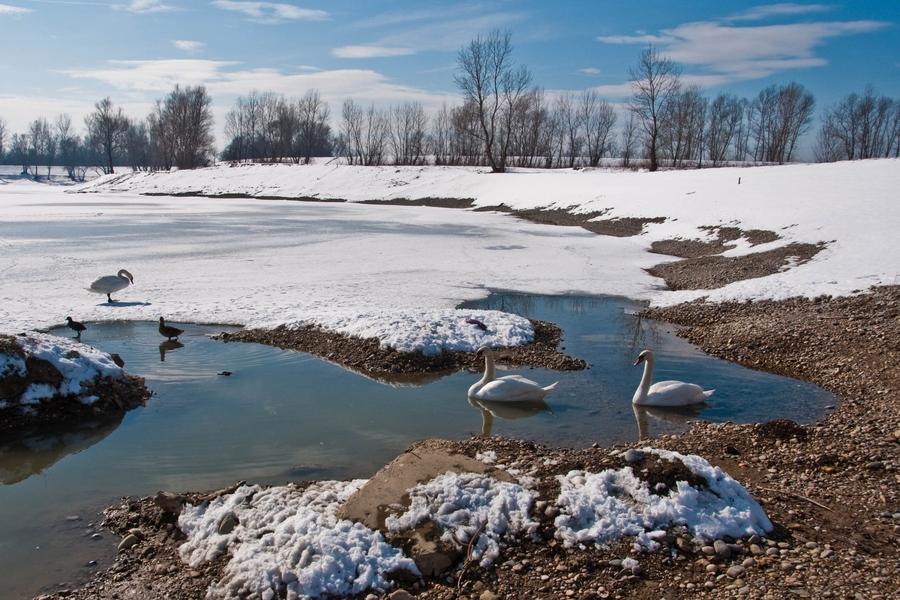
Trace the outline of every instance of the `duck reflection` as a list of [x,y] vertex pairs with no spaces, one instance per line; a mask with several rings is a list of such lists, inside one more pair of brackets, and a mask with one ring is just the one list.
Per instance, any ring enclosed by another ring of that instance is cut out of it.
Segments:
[[167,352],[173,352],[179,349],[184,347],[184,344],[176,340],[168,340],[160,343],[159,348],[160,361],[163,362],[165,361],[165,357]]
[[496,401],[480,400],[468,397],[469,404],[481,412],[482,418],[482,426],[481,437],[488,437],[492,435],[493,422],[495,417],[508,420],[513,420],[532,417],[542,412],[552,412],[551,408],[544,400],[520,401]]
[[632,405],[633,411],[637,425],[639,442],[653,437],[650,424],[653,420],[661,425],[656,434],[662,433],[666,429],[665,424],[673,425],[680,429],[684,429],[690,421],[697,419],[704,406],[700,405],[667,408]]

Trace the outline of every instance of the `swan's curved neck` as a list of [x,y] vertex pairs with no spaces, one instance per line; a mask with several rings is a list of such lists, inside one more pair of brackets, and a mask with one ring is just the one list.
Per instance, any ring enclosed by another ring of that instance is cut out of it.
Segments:
[[651,385],[654,362],[654,358],[652,353],[645,358],[643,375],[641,380],[639,389],[643,394],[647,394]]
[[485,361],[485,365],[484,374],[481,380],[481,384],[484,385],[494,380],[495,378],[495,367],[493,355],[491,351],[484,351]]

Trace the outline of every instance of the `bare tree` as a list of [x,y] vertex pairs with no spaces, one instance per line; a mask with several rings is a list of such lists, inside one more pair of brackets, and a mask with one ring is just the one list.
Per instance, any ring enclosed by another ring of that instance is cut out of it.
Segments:
[[897,152],[896,147],[898,126],[897,119],[900,114],[900,105],[891,98],[884,96],[878,96],[873,87],[867,86],[861,96],[853,92],[824,113],[815,149],[816,158],[821,161],[862,159],[893,156]]
[[114,172],[114,161],[117,153],[121,148],[124,142],[124,134],[128,126],[128,121],[120,107],[115,107],[108,96],[95,104],[95,111],[86,117],[85,121],[91,143],[96,147],[98,152],[102,157],[104,173],[109,174]]
[[7,125],[4,119],[0,118],[0,159],[2,159],[5,149],[5,145],[7,134]]
[[707,156],[714,167],[726,160],[729,149],[735,141],[742,118],[743,112],[740,100],[735,95],[722,93],[715,97],[709,104],[704,142]]
[[367,166],[383,165],[388,131],[388,117],[380,110],[376,109],[374,105],[370,105],[369,109],[364,111],[362,107],[353,100],[348,98],[344,103],[342,109],[342,123],[340,137],[340,146],[349,163]]
[[621,149],[622,164],[626,169],[630,166],[640,140],[639,141],[638,121],[634,112],[630,112],[627,120],[623,128],[622,136]]
[[75,180],[75,170],[79,156],[79,139],[73,134],[71,117],[64,113],[57,116],[55,123],[55,133],[57,140],[59,160],[61,165],[65,170],[69,178]]
[[798,83],[792,82],[786,85],[773,85],[762,90],[754,101],[753,116],[751,127],[755,145],[754,156],[757,161],[784,163],[792,160],[797,141],[809,128],[815,103],[813,95]]
[[398,106],[391,108],[389,132],[394,164],[401,165],[419,165],[425,162],[425,149],[427,122],[427,116],[421,103],[415,102],[407,102]]
[[661,154],[668,159],[673,167],[683,167],[686,162],[694,161],[699,164],[702,159],[702,146],[707,100],[702,96],[698,87],[690,86],[673,94],[662,108],[660,123],[659,146]]
[[579,109],[581,121],[584,131],[585,146],[590,167],[597,167],[604,156],[609,154],[612,143],[612,134],[617,118],[614,108],[594,90],[589,89],[584,91],[581,96]]
[[650,46],[642,52],[637,65],[630,70],[633,95],[630,108],[637,116],[646,136],[648,155],[650,162],[650,171],[656,171],[658,167],[658,140],[660,129],[660,118],[664,108],[674,94],[678,91],[680,84],[680,72],[677,66],[668,58],[660,55],[654,47]]
[[566,163],[569,168],[573,168],[580,154],[582,142],[581,131],[581,115],[575,104],[576,103],[574,95],[569,93],[558,96],[555,108],[556,115],[562,137],[563,152],[567,158]]
[[526,92],[531,80],[531,74],[525,66],[515,66],[512,60],[511,34],[493,31],[486,37],[478,36],[458,52],[457,61],[458,70],[455,76],[456,84],[463,94],[466,103],[475,107],[479,125],[478,136],[484,148],[484,153],[493,172],[505,172],[515,110],[520,99]]
[[321,99],[318,90],[310,90],[298,102],[299,129],[297,141],[298,157],[302,157],[305,164],[309,164],[312,156],[331,152],[330,142],[331,132],[328,122],[330,113],[328,104]]

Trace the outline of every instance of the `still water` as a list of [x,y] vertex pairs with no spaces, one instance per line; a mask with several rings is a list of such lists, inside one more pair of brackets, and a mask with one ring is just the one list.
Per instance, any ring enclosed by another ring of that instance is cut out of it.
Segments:
[[[224,328],[175,324],[188,330],[178,343],[164,343],[152,322],[91,323],[81,341],[122,356],[129,371],[145,377],[154,394],[145,407],[130,411],[120,422],[96,422],[0,442],[0,598],[19,598],[74,585],[111,561],[117,540],[99,528],[99,510],[124,495],[145,495],[161,490],[202,490],[225,486],[238,480],[273,484],[298,479],[367,477],[417,438],[500,434],[571,446],[633,440],[642,434],[679,431],[693,418],[747,422],[782,417],[803,421],[815,419],[834,398],[823,390],[803,382],[751,370],[707,356],[659,323],[642,321],[633,315],[642,307],[622,298],[554,297],[499,293],[463,307],[500,309],[559,324],[565,333],[565,352],[589,361],[589,370],[566,373],[526,368],[523,374],[543,384],[561,381],[544,406],[478,406],[467,401],[466,390],[479,375],[463,372],[401,384],[378,382],[309,355],[254,344],[224,343],[208,338]],[[680,379],[718,390],[709,404],[694,412],[633,412],[630,400],[642,372],[630,362],[642,348],[653,348],[657,358],[655,380]]]

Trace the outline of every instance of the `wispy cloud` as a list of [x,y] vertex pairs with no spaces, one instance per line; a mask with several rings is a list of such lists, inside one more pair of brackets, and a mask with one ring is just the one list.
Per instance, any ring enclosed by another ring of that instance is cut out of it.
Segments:
[[349,45],[332,49],[333,55],[339,58],[352,59],[360,59],[403,56],[414,54],[416,50],[406,47],[392,47],[372,45]]
[[130,3],[116,7],[137,14],[148,14],[166,12],[177,10],[177,7],[165,3],[159,0],[132,0]]
[[266,24],[276,24],[288,21],[320,21],[329,19],[329,13],[323,10],[305,8],[286,3],[262,2],[235,0],[213,0],[212,5],[220,9],[242,13],[255,22]]
[[763,78],[779,71],[824,66],[828,61],[815,53],[828,39],[876,31],[888,27],[890,23],[867,20],[853,21],[814,22],[758,26],[738,26],[715,21],[694,22],[663,30],[658,34],[646,34],[599,37],[599,41],[609,44],[633,44],[654,43],[669,57],[680,63],[705,69],[727,81]]
[[832,10],[833,6],[821,4],[777,3],[775,4],[755,6],[743,12],[725,18],[722,20],[731,21],[751,21],[762,20],[774,17],[796,16],[801,15],[825,12]]
[[0,15],[19,15],[29,13],[33,11],[31,9],[22,7],[4,4],[0,4]]
[[601,74],[601,70],[597,68],[593,67],[586,67],[584,68],[578,69],[578,73],[585,75],[594,76]]
[[199,41],[189,40],[173,40],[172,43],[176,48],[182,51],[189,53],[193,53],[201,51],[205,47],[205,43]]

